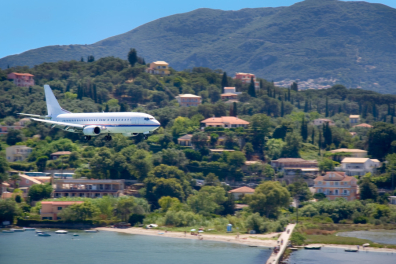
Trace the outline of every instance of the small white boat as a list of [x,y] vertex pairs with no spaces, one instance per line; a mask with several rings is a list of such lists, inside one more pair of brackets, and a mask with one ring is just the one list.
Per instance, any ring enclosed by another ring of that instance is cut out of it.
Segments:
[[35,228],[28,228],[24,227],[23,229],[26,231],[34,231],[37,229]]
[[43,233],[38,233],[38,236],[47,237],[52,235],[45,233],[41,232]]
[[2,230],[2,233],[14,233],[14,230]]
[[73,236],[80,236],[78,234],[74,233]]
[[23,232],[26,230],[22,229],[10,229],[13,230],[15,232]]
[[92,230],[83,230],[87,233],[96,233],[99,231],[94,229]]
[[68,232],[69,231],[62,230],[58,230],[54,232],[57,234],[67,234]]
[[42,233],[44,232],[40,230],[36,230],[36,233]]

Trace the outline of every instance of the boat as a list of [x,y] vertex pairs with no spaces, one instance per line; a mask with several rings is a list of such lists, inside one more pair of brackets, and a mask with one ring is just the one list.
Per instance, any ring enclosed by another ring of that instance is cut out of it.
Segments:
[[83,230],[87,233],[96,233],[99,231],[94,229],[92,230]]
[[46,237],[51,236],[50,234],[46,233],[38,233],[38,236]]
[[292,247],[288,248],[293,251],[297,251],[299,248]]
[[345,249],[345,252],[358,252],[358,249]]
[[42,233],[44,232],[40,230],[36,230],[36,233]]
[[14,230],[2,230],[2,233],[14,233]]
[[255,245],[254,245],[250,245],[247,247],[259,247]]
[[28,228],[24,227],[23,229],[26,231],[34,231],[37,229],[35,228]]
[[78,234],[74,233],[73,236],[80,236]]
[[305,246],[304,249],[311,250],[320,250],[321,248],[321,246]]
[[26,230],[22,229],[10,229],[13,230],[15,232],[23,232]]
[[68,232],[69,231],[62,230],[58,230],[54,232],[57,234],[67,234]]

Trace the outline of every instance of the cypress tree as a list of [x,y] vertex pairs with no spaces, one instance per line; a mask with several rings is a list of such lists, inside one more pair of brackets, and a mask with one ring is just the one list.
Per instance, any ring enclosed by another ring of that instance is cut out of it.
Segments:
[[291,90],[289,87],[288,92],[288,100],[290,103],[291,97]]
[[77,98],[81,100],[83,96],[83,94],[82,89],[80,84],[78,84],[77,89]]
[[386,115],[391,115],[391,108],[389,103],[388,105],[388,114]]
[[263,80],[260,80],[260,89],[263,89],[264,87],[264,85]]
[[133,68],[134,66],[138,60],[137,52],[136,49],[132,48],[131,48],[128,54],[128,61]]
[[297,108],[300,109],[301,109],[300,100],[298,100],[297,103]]
[[307,123],[305,121],[305,115],[302,120],[301,127],[301,136],[304,142],[306,142],[308,137],[308,130]]
[[282,99],[281,104],[281,117],[285,116],[284,115],[284,102]]
[[294,104],[294,100],[292,96],[290,99],[291,104]]
[[84,59],[82,55],[80,61],[80,62],[84,62]]
[[229,116],[235,116],[234,113],[232,105],[230,105],[229,114]]
[[309,108],[308,103],[307,99],[306,98],[304,108],[304,112],[308,112],[309,111],[308,106]]
[[253,77],[251,77],[251,81],[248,89],[248,94],[252,97],[256,97],[255,85]]
[[87,62],[94,62],[95,60],[95,59],[93,55],[91,55],[87,57]]
[[309,111],[313,110],[312,109],[312,101],[309,101]]
[[372,108],[372,113],[374,118],[376,119],[378,117],[378,113],[377,108],[375,103],[373,103]]
[[126,112],[127,111],[126,106],[124,103],[121,103],[120,108],[120,112]]
[[315,136],[315,130],[316,129],[312,128],[311,140],[311,144],[314,144]]
[[107,105],[106,103],[105,112],[110,112],[109,107],[108,103]]
[[326,98],[326,102],[325,111],[325,117],[328,117],[329,115],[328,100],[327,96]]
[[267,93],[268,97],[272,97],[271,96],[270,86],[268,84],[267,89]]
[[237,116],[238,114],[237,104],[235,101],[233,104],[233,110],[234,116]]
[[93,98],[96,104],[97,102],[97,91],[96,84],[93,84],[93,97],[95,98]]
[[391,116],[390,119],[390,123],[393,124],[394,124],[394,116]]
[[321,155],[322,140],[322,133],[319,133],[318,148],[319,146],[319,155]]
[[31,93],[32,95],[32,86],[29,86],[29,91],[28,89],[30,95]]
[[291,89],[297,92],[298,92],[298,84],[295,82],[293,82],[291,86]]
[[222,78],[221,85],[222,93],[224,93],[224,87],[228,87],[228,78],[226,72],[224,72]]
[[339,105],[338,113],[342,113],[342,107],[343,106]]

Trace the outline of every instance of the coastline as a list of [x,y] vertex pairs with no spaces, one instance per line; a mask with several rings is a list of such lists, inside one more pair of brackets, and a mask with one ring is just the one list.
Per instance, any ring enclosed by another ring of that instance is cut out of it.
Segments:
[[[224,235],[205,233],[200,233],[202,240],[216,241],[220,242],[233,243],[240,244],[248,246],[252,246],[272,248],[277,245],[277,241],[272,239],[275,235],[276,238],[280,233],[261,234],[240,234],[239,238],[237,239],[235,234],[229,235]],[[127,234],[144,235],[173,238],[189,239],[193,239],[198,240],[199,236],[191,235],[189,231],[185,236],[184,232],[180,232],[170,231],[166,232],[162,230],[152,229],[148,229],[133,227],[125,229],[110,228],[104,227],[100,227],[98,228],[94,228],[100,231],[106,231],[123,233]],[[261,240],[263,239],[269,239],[267,240]]]
[[[241,234],[238,239],[237,239],[235,234],[225,235],[205,233],[201,233],[201,237],[205,240],[221,242],[230,243],[240,244],[248,246],[253,246],[271,248],[277,246],[277,241],[271,238],[276,237],[281,233],[260,234]],[[184,232],[180,232],[170,231],[166,232],[162,230],[154,229],[147,229],[135,227],[124,229],[113,228],[103,227],[98,227],[97,230],[139,235],[146,235],[162,237],[188,239],[192,239],[199,240],[198,236],[192,235],[188,232],[185,237]],[[371,252],[396,253],[396,249],[386,248],[367,247],[363,249],[360,245],[360,252]],[[348,245],[326,244],[308,244],[305,246],[320,246],[330,248],[351,249],[351,248],[355,249],[357,247],[354,245]]]

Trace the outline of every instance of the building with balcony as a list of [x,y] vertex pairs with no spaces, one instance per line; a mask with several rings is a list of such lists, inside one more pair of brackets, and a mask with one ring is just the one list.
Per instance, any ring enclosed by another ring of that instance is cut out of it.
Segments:
[[167,76],[168,75],[170,75],[169,65],[167,62],[163,61],[158,61],[150,63],[150,67],[146,69],[146,72],[151,74]]
[[222,94],[221,95],[221,99],[224,101],[232,100],[236,100],[238,99],[238,95],[233,93],[224,93]]
[[256,80],[255,75],[250,73],[236,73],[236,75],[233,79],[237,80],[241,80],[243,84],[250,84],[251,82],[252,77],[253,79],[253,80],[255,84],[255,88],[256,90],[260,89],[260,83],[257,81]]
[[336,168],[337,171],[342,171],[346,173],[346,175],[351,176],[363,176],[367,173],[373,173],[375,169],[380,167],[380,162],[378,159],[360,158],[352,158],[346,157],[348,158],[344,158],[341,162],[341,166]]
[[33,86],[34,84],[34,78],[33,80],[34,75],[27,73],[19,73],[13,72],[7,75],[7,79],[12,80],[16,86],[22,87],[26,87]]
[[8,162],[22,161],[26,160],[31,153],[33,149],[24,145],[15,145],[6,148],[6,157]]
[[314,185],[315,193],[324,193],[329,200],[334,200],[341,197],[349,201],[357,199],[357,179],[351,176],[346,176],[344,172],[338,172],[330,171],[332,172],[327,172],[325,176],[320,176],[316,177],[314,181]]
[[60,151],[50,154],[50,158],[51,160],[55,160],[59,158],[60,156],[69,155],[72,153],[69,151]]
[[187,134],[179,138],[178,139],[178,144],[182,146],[187,146],[191,147],[192,145],[191,140],[193,135],[191,134]]
[[80,204],[85,203],[82,201],[42,201],[41,204],[40,214],[41,220],[58,220],[62,219],[57,215],[63,210],[68,207],[75,204]]
[[63,197],[89,197],[91,198],[102,197],[106,195],[109,195],[117,197],[123,192],[125,187],[124,180],[116,180],[94,179],[60,179],[54,181],[54,198]]
[[363,158],[367,157],[367,151],[365,150],[357,149],[353,149],[339,148],[341,149],[337,149],[329,151],[329,152],[333,154],[333,160],[337,161],[341,161],[342,160],[346,157]]
[[197,106],[201,104],[201,96],[199,96],[191,94],[181,94],[177,96],[176,97],[176,98],[180,106],[184,106],[186,107],[193,106]]
[[360,115],[350,115],[349,118],[350,124],[354,124],[353,125],[360,123]]
[[224,116],[222,117],[214,117],[206,119],[202,121],[201,122],[201,127],[219,127],[228,128],[247,127],[250,123],[246,121],[237,117],[229,116]]

